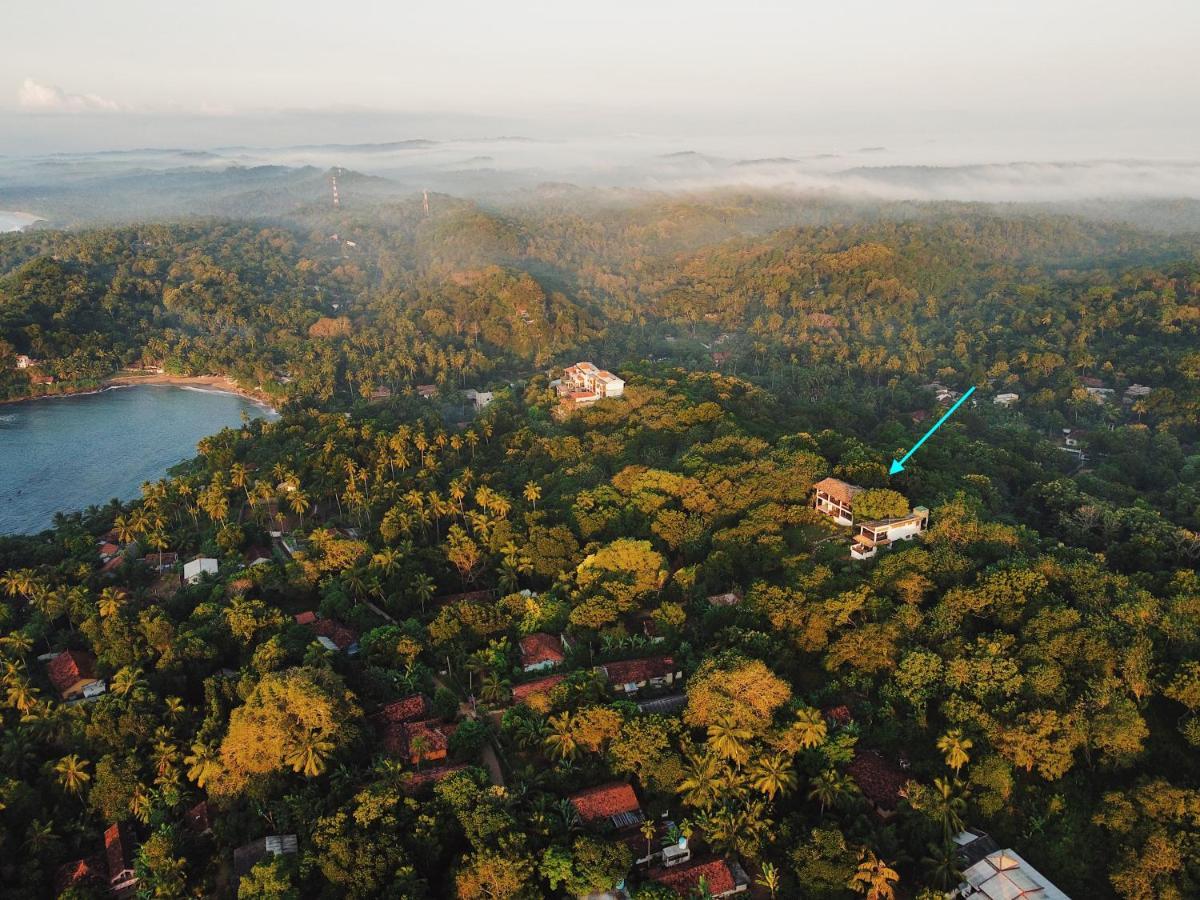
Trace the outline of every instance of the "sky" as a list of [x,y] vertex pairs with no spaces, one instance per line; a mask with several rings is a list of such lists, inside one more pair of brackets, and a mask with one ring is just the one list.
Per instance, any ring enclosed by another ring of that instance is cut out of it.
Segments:
[[0,154],[137,147],[458,138],[515,133],[544,138],[638,132],[753,141],[800,138],[846,143],[939,142],[971,148],[972,161],[1099,157],[1194,158],[1200,142],[1200,82],[1193,53],[1200,34],[1200,3],[1195,0],[864,0],[774,3],[749,0],[610,0],[588,3],[560,0],[317,3],[312,0],[206,0],[201,4],[138,0],[40,0],[6,16],[0,35]]

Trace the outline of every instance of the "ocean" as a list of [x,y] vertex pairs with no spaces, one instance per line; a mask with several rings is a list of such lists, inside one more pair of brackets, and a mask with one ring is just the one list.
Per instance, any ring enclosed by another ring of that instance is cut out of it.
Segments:
[[169,467],[195,455],[198,440],[227,426],[239,426],[243,411],[252,417],[275,417],[273,411],[239,396],[211,390],[171,386],[142,385],[89,394],[0,405],[0,534],[36,532],[51,526],[55,512],[79,511],[90,505],[103,505],[114,497],[125,501],[139,496],[142,483],[161,479]]

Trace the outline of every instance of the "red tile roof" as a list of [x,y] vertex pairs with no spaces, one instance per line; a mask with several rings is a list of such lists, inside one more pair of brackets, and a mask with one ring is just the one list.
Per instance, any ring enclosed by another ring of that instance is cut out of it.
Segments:
[[81,681],[95,680],[95,657],[89,653],[73,650],[66,650],[51,659],[47,665],[47,674],[52,684],[60,694],[64,694]]
[[418,772],[409,773],[406,777],[402,789],[407,793],[413,793],[431,784],[436,783],[454,773],[467,768],[466,764],[454,764],[452,765],[434,767]]
[[317,621],[317,614],[312,611],[306,611],[295,615],[294,618],[297,624],[304,625],[308,625]]
[[555,674],[514,686],[512,690],[512,695],[514,702],[522,702],[532,695],[546,693],[566,679],[564,674]]
[[875,750],[857,751],[853,760],[847,767],[847,771],[854,780],[866,798],[882,809],[890,810],[896,808],[908,778],[898,766],[887,760]]
[[102,557],[110,557],[120,552],[120,547],[114,543],[107,542],[99,544],[98,548],[98,554]]
[[650,879],[669,888],[682,896],[689,897],[694,896],[698,889],[700,879],[704,878],[710,895],[716,896],[733,891],[737,886],[730,868],[724,860],[714,859],[707,861],[695,861],[675,867],[653,869],[648,874]]
[[537,665],[545,662],[562,663],[565,659],[560,639],[553,635],[546,633],[534,633],[522,638],[520,642],[522,665],[527,666]]
[[123,556],[114,556],[105,563],[99,570],[101,574],[107,574],[112,572],[124,565],[125,559]]
[[54,886],[55,894],[61,894],[69,887],[83,883],[98,880],[107,881],[107,872],[103,855],[98,853],[91,856],[66,863],[59,867],[54,878]]
[[423,694],[418,693],[388,704],[382,707],[376,715],[384,723],[399,723],[427,718],[431,710],[430,700]]
[[314,622],[307,623],[311,631],[318,636],[322,636],[331,640],[340,650],[344,651],[358,640],[357,634],[351,629],[331,619],[319,619]]
[[639,810],[640,806],[632,787],[625,782],[612,782],[571,795],[569,799],[585,823],[590,823],[618,815]]
[[624,684],[639,683],[653,678],[662,677],[677,670],[672,657],[651,657],[649,658],[603,663],[600,668],[604,671],[609,681],[615,684]]
[[413,742],[420,738],[421,760],[431,760],[442,759],[447,755],[449,738],[456,726],[432,720],[417,721],[392,723],[386,728],[382,743],[387,752],[406,757],[415,764]]
[[112,824],[105,832],[105,851],[107,859],[110,879],[115,880],[123,871],[133,869],[133,835],[126,824]]

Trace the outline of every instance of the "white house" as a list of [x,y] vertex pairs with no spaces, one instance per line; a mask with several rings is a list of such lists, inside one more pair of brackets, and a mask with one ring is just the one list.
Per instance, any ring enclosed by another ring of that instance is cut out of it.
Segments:
[[1015,393],[998,393],[994,398],[993,403],[1005,408],[1010,407],[1019,401],[1019,395]]
[[1012,849],[1004,849],[992,853],[972,865],[963,871],[962,880],[952,897],[975,900],[1069,900],[1068,896],[1053,884]]
[[16,368],[21,369],[26,369],[36,365],[36,360],[24,354],[16,356]]
[[204,574],[216,574],[218,570],[218,560],[211,558],[199,557],[184,564],[183,577],[190,584],[197,584]]
[[464,393],[467,400],[473,403],[477,410],[482,410],[492,402],[494,398],[494,393],[489,391],[477,391],[474,389],[467,389]]
[[928,527],[929,510],[923,506],[916,506],[908,516],[871,521],[859,524],[850,547],[851,558],[862,560],[874,557],[880,547],[888,549],[897,541],[909,541]]
[[865,489],[834,478],[827,477],[813,485],[814,492],[813,505],[816,510],[832,518],[839,524],[849,526],[853,524],[853,498]]

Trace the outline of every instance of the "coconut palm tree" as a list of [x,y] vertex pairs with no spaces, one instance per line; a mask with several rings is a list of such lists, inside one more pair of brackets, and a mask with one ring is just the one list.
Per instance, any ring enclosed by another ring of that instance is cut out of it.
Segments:
[[687,805],[700,809],[705,809],[715,802],[720,792],[722,768],[719,759],[707,753],[699,756],[690,754],[685,757],[684,770],[684,777],[679,783],[677,791]]
[[787,757],[783,754],[775,754],[762,757],[750,768],[750,783],[752,787],[766,795],[769,800],[773,800],[778,795],[784,795],[794,789],[797,783],[797,777]]
[[98,600],[98,613],[103,618],[108,618],[117,615],[125,602],[126,596],[124,590],[109,586],[101,590]]
[[111,693],[123,697],[130,695],[135,696],[143,690],[145,686],[143,671],[140,667],[126,666],[120,669],[114,674],[111,685]]
[[534,481],[530,481],[525,484],[523,492],[523,497],[525,501],[531,504],[532,508],[536,511],[537,502],[541,499],[542,493],[541,489]]
[[69,792],[78,795],[92,778],[87,769],[90,763],[76,754],[70,754],[57,762],[53,768],[61,785]]
[[191,748],[191,753],[183,758],[183,762],[188,766],[187,777],[199,787],[204,788],[206,783],[221,773],[222,767],[218,751],[214,747],[200,743],[194,743]]
[[489,703],[499,703],[506,699],[510,693],[511,681],[502,678],[494,672],[488,672],[483,677],[481,683],[480,698]]
[[953,769],[956,777],[962,767],[968,763],[970,759],[968,752],[973,746],[973,741],[964,736],[961,729],[955,728],[950,730],[939,738],[937,742],[937,747],[945,756],[946,764]]
[[332,741],[316,732],[311,732],[299,740],[286,756],[285,761],[292,765],[294,771],[301,773],[307,777],[316,777],[325,771],[328,758],[333,751],[334,745]]
[[36,705],[38,701],[38,689],[23,679],[14,679],[7,687],[7,702],[9,706],[15,709],[22,715],[28,714]]
[[749,757],[748,743],[753,737],[753,731],[740,725],[730,717],[722,717],[708,727],[708,746],[723,758],[727,759],[739,766],[745,763]]
[[578,744],[575,737],[575,723],[572,717],[567,713],[563,713],[548,720],[549,731],[543,742],[550,756],[563,760],[574,759],[578,753]]
[[797,735],[800,746],[805,749],[810,749],[818,747],[825,741],[827,734],[827,723],[819,710],[809,707],[804,707],[796,711],[796,720],[793,727]]
[[878,858],[871,850],[865,848],[860,851],[858,866],[848,885],[857,893],[864,894],[868,900],[893,900],[895,893],[893,885],[899,881],[899,874],[886,863]]
[[821,818],[826,809],[839,803],[846,798],[858,792],[857,784],[848,776],[833,769],[825,769],[813,782],[807,797],[819,803]]

